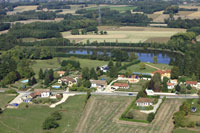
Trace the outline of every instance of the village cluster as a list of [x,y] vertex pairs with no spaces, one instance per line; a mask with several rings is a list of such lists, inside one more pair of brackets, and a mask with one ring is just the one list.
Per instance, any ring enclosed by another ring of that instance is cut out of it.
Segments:
[[[183,83],[178,83],[178,79],[170,79],[171,77],[171,70],[158,70],[152,73],[132,73],[134,74],[129,76],[121,75],[117,75],[119,76],[108,84],[106,80],[105,79],[101,79],[97,80],[91,79],[90,80],[91,85],[90,88],[96,88],[96,92],[109,92],[111,93],[117,91],[124,90],[128,90],[130,87],[130,85],[137,83],[141,80],[151,80],[151,78],[147,77],[142,77],[139,75],[148,75],[151,77],[153,77],[155,73],[159,73],[162,81],[165,76],[169,79],[167,83],[167,87],[169,91],[170,90],[174,89],[177,84],[182,84],[189,85],[193,88],[200,89],[200,84],[196,81],[187,81]],[[17,105],[23,102],[28,103],[30,103],[34,99],[40,98],[44,98],[57,99],[61,97],[61,98],[68,99],[61,94],[63,93],[52,93],[50,89],[35,89],[33,92],[24,94],[17,97],[20,97],[9,105],[19,106]],[[65,76],[65,71],[57,71],[56,73],[58,74],[60,78],[58,78],[56,85],[52,85],[52,88],[59,88],[64,85],[66,87],[65,91],[69,92],[69,88],[73,87],[73,85],[76,85],[78,81],[81,77],[80,75],[75,77],[67,76]],[[144,107],[153,106],[154,106],[158,103],[153,101],[156,99],[148,98],[140,98],[134,103],[138,106]],[[165,92],[166,93],[160,92],[154,92],[154,91],[147,88],[146,91],[147,95],[152,95],[152,96],[161,94],[166,95],[175,95],[175,93]],[[99,68],[105,73],[109,70],[108,66],[103,66]],[[130,94],[131,96],[131,91]]]

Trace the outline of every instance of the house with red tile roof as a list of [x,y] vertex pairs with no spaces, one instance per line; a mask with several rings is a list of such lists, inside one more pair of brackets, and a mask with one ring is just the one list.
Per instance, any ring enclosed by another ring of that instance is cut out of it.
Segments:
[[66,76],[67,77],[63,77],[59,79],[58,78],[58,83],[63,84],[61,83],[68,84],[69,88],[70,87],[74,84],[76,84],[76,80],[70,77]]
[[186,86],[189,85],[192,87],[193,87],[197,88],[198,86],[198,82],[196,81],[187,81],[185,82]]
[[116,89],[128,89],[129,88],[129,84],[127,83],[114,83],[111,87],[111,88]]
[[170,79],[171,77],[171,70],[156,70],[158,71],[154,71],[152,74],[152,76],[156,73],[160,73],[161,77],[162,80],[165,76],[166,77]]
[[153,105],[154,100],[156,99],[152,98],[144,98],[140,97],[140,98],[136,100],[136,105],[139,106],[149,106]]
[[175,85],[174,83],[167,82],[167,85],[168,89],[174,89]]
[[60,77],[64,76],[65,72],[66,71],[57,71],[57,73]]

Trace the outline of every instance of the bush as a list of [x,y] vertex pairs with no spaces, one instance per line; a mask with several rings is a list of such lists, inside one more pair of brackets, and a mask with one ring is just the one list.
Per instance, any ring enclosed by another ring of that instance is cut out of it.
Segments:
[[190,128],[195,127],[195,122],[191,122],[186,126]]
[[48,130],[53,128],[57,128],[59,125],[54,118],[48,117],[44,122],[43,124],[43,128],[44,130]]
[[129,111],[126,115],[125,117],[129,119],[133,119],[134,117],[134,115],[132,111]]
[[154,120],[155,114],[154,113],[150,113],[147,118],[148,123],[149,122],[152,122],[153,118]]
[[56,120],[60,120],[62,117],[62,115],[57,111],[53,113],[52,112],[52,117]]

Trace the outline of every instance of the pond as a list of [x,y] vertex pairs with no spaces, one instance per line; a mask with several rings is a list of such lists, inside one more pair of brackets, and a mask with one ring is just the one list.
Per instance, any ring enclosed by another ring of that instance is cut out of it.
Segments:
[[[132,52],[133,52],[137,54],[138,58],[141,62],[149,62],[153,63],[153,57],[156,56],[157,56],[158,62],[159,63],[165,64],[169,64],[171,58],[174,58],[174,54],[169,52],[154,51],[146,50],[147,51],[142,50],[138,50],[126,49],[125,51],[129,52],[128,53],[128,54]],[[57,51],[62,52],[68,54],[86,55],[91,55],[95,50],[99,55],[101,54],[105,54],[110,55],[111,49],[86,49],[82,48],[84,49],[57,49]]]

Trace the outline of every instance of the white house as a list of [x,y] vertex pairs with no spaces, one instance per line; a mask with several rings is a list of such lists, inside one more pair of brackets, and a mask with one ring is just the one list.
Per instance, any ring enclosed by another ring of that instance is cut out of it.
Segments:
[[105,74],[109,69],[110,68],[106,65],[102,66],[100,68],[101,72],[102,70]]
[[129,84],[127,83],[113,83],[115,84],[110,87],[113,89],[128,89],[129,88]]
[[198,82],[196,81],[186,81],[185,84],[187,85],[191,85],[189,86],[197,88],[198,86]]
[[154,99],[152,98],[140,98],[136,101],[136,105],[139,106],[149,106],[153,105]]
[[107,84],[108,83],[104,80],[90,80],[91,84],[91,88],[95,88],[102,89],[106,88]]
[[[37,96],[38,94],[41,98],[45,98],[50,96],[50,89],[35,89],[34,92]],[[39,95],[39,94],[40,94],[41,95]]]
[[176,84],[172,83],[167,82],[167,85],[168,89],[174,89],[175,85]]
[[126,80],[128,79],[124,76],[126,75],[118,75],[118,80]]

